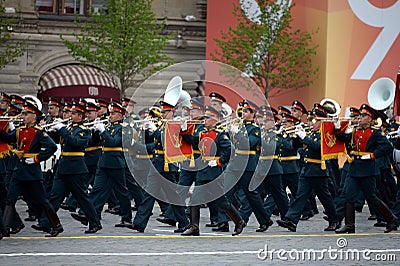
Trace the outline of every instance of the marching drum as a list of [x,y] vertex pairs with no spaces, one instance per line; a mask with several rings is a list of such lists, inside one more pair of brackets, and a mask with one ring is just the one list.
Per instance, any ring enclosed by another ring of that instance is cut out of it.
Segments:
[[45,173],[49,172],[53,172],[53,170],[60,157],[61,153],[61,145],[59,144],[55,144],[57,145],[57,149],[56,151],[48,160],[40,162],[42,172]]

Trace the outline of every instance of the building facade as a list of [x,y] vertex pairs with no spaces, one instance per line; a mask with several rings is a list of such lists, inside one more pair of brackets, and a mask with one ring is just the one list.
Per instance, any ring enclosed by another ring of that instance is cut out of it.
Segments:
[[[67,38],[77,31],[74,21],[75,15],[87,17],[89,8],[94,11],[104,8],[103,0],[5,0],[2,5],[6,8],[6,15],[15,17],[19,21],[13,29],[13,39],[27,42],[27,48],[25,54],[0,71],[0,89],[11,94],[27,95],[38,95],[43,89],[43,79],[49,72],[62,66],[78,64],[68,53],[67,49],[60,39],[60,34]],[[180,37],[170,41],[164,52],[174,59],[175,63],[191,60],[205,59],[206,35],[206,0],[153,0],[153,10],[160,21],[166,21],[162,34],[172,34]],[[183,68],[181,75],[189,76],[194,80],[199,79],[198,73],[186,73]],[[93,86],[81,89],[86,89],[95,97],[101,97]],[[136,86],[125,91],[128,98],[134,93]],[[194,90],[196,86],[196,81],[191,84],[186,84],[188,90]],[[142,78],[139,76],[135,78],[137,86],[142,82]]]

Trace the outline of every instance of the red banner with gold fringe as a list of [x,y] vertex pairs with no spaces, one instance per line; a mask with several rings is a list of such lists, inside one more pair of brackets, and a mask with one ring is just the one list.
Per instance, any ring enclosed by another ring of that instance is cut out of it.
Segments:
[[[193,155],[192,145],[188,143],[184,140],[180,134],[181,127],[179,122],[168,122],[165,127],[164,146],[164,158],[166,163],[170,163],[179,162],[190,159]],[[188,123],[188,130],[191,135],[194,131],[194,124]]]
[[[346,151],[345,143],[336,138],[336,136],[334,133],[335,127],[334,129],[334,124],[333,122],[323,121],[321,125],[321,159],[324,160],[334,159],[338,158],[339,155],[345,153]],[[341,121],[341,128],[347,127],[349,123],[349,121]]]
[[[9,145],[7,143],[0,141],[0,158],[2,158],[9,153]],[[9,121],[0,121],[0,131],[3,131],[7,132],[9,128]]]

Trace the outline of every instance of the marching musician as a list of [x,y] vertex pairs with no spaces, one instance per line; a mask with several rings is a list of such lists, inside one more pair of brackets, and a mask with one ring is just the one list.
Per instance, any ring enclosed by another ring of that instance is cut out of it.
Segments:
[[[258,164],[254,174],[253,180],[258,184],[260,184],[257,189],[263,196],[268,195],[265,204],[268,218],[270,218],[273,210],[267,207],[272,205],[272,204],[267,201],[273,201],[273,206],[276,205],[282,218],[284,217],[288,209],[288,198],[282,186],[282,180],[281,176],[283,172],[282,166],[279,160],[279,153],[283,143],[282,134],[275,132],[275,118],[269,106],[261,106],[257,113],[257,121],[259,122],[261,130],[261,150]],[[251,208],[246,208],[242,205],[240,212],[245,221],[248,221],[251,214]],[[256,230],[258,232],[266,231],[269,227],[265,226]],[[272,225],[271,219],[268,226]]]
[[225,97],[224,97],[220,94],[216,92],[212,92],[209,94],[210,100],[210,106],[211,106],[215,109],[220,112],[222,112],[223,107],[222,106],[226,101]]
[[[126,110],[119,104],[114,102],[110,105],[109,109],[110,115],[109,122],[107,126],[100,122],[94,124],[93,128],[100,133],[100,137],[102,141],[103,151],[99,160],[93,187],[90,194],[90,198],[96,210],[98,217],[101,217],[101,213],[106,202],[113,191],[119,202],[121,213],[121,223],[131,224],[132,215],[128,191],[126,184],[125,169],[126,165],[124,155],[124,145],[123,141],[128,141],[130,146],[130,139],[132,132],[129,126],[122,121]],[[87,222],[88,217],[73,213],[73,218],[83,223]]]
[[[89,224],[89,229],[84,232],[88,234],[94,233],[102,229],[100,222],[93,205],[84,189],[84,178],[88,171],[84,159],[84,152],[90,138],[90,131],[83,125],[83,121],[86,111],[84,106],[74,103],[71,109],[72,113],[71,120],[72,124],[67,127],[64,123],[58,122],[53,127],[61,137],[61,155],[56,173],[52,190],[50,194],[49,199],[55,210],[58,210],[64,198],[71,193],[85,214]],[[46,230],[46,221],[41,220],[38,226],[35,226],[37,230]]]
[[293,145],[292,139],[290,135],[286,133],[286,129],[290,130],[294,128],[295,123],[300,121],[286,112],[282,112],[283,108],[279,108],[282,118],[282,133],[283,141],[279,148],[279,159],[282,165],[283,171],[282,180],[282,184],[284,189],[289,188],[291,195],[291,199],[295,198],[297,193],[298,188],[298,184],[300,169],[299,165],[297,161],[297,149]]
[[45,123],[48,124],[53,122],[58,118],[60,118],[60,110],[62,106],[62,103],[58,100],[55,98],[49,98],[48,109],[48,113],[45,118]]
[[122,98],[121,100],[122,104],[122,108],[123,106],[126,110],[126,116],[125,114],[127,120],[125,121],[129,123],[130,123],[129,119],[135,120],[139,120],[139,117],[136,113],[135,115],[134,108],[136,103],[137,102],[132,99],[128,98]]
[[[218,178],[221,180],[223,171],[223,166],[229,162],[231,146],[232,145],[225,131],[215,128],[222,116],[221,112],[210,106],[206,106],[205,111],[205,119],[204,130],[200,132],[198,143],[202,159],[199,163],[199,170],[196,176],[195,189],[193,192],[192,199],[203,199],[207,192],[199,193],[202,186],[213,181]],[[217,199],[208,203],[209,204],[222,208],[235,224],[235,229],[232,235],[236,235],[240,234],[245,226],[245,223],[234,206],[228,201],[224,194]],[[200,233],[199,225],[200,217],[200,206],[190,206],[190,224],[182,234],[184,236],[198,236]],[[213,190],[223,193],[224,190],[223,185],[216,182],[216,186],[220,186],[220,191],[217,189]],[[200,189],[197,191],[197,185]]]
[[5,116],[6,115],[8,110],[11,103],[11,96],[7,95],[7,94],[3,92],[1,93],[0,104],[0,114],[1,116]]
[[23,97],[19,96],[20,95],[13,94],[12,96],[11,94],[12,103],[21,107],[22,109],[26,101]]
[[109,113],[108,107],[110,103],[107,101],[103,99],[97,99],[97,103],[100,107],[100,111],[99,109],[98,114],[99,120],[104,120],[108,119]]
[[[86,148],[84,157],[85,163],[88,169],[88,172],[85,176],[85,191],[88,189],[89,185],[93,186],[96,171],[98,162],[102,152],[102,144],[100,138],[99,132],[92,130],[90,139]],[[86,105],[86,119],[85,119],[88,123],[93,122],[97,119],[100,107],[96,104],[91,102],[87,102]],[[77,209],[77,203],[71,194],[66,201],[66,202],[60,205],[61,208],[73,212]],[[63,115],[70,112],[72,116],[72,104],[65,103]]]
[[266,231],[270,224],[270,220],[263,206],[263,202],[260,195],[257,190],[249,191],[249,185],[257,165],[261,149],[261,131],[259,127],[255,122],[255,115],[258,108],[256,104],[248,100],[244,100],[242,106],[243,112],[242,114],[243,124],[237,125],[232,124],[229,129],[231,140],[234,146],[234,154],[224,172],[226,188],[231,187],[233,188],[227,193],[227,197],[232,203],[234,199],[234,194],[241,189],[248,201],[253,211],[260,226],[257,230],[260,232]]
[[379,214],[384,218],[387,224],[385,234],[397,229],[397,219],[386,205],[376,195],[376,179],[379,174],[379,170],[376,165],[375,159],[383,156],[391,152],[392,146],[382,132],[372,128],[373,121],[378,118],[376,110],[364,103],[360,108],[361,115],[357,128],[351,133],[344,133],[345,129],[341,129],[340,121],[335,122],[335,131],[337,138],[351,146],[349,153],[350,158],[349,175],[346,181],[347,188],[345,191],[346,195],[345,212],[345,226],[335,231],[338,233],[355,233],[355,211],[354,202],[357,195],[361,189],[365,197],[374,207]]
[[303,115],[307,114],[307,110],[303,104],[299,101],[298,100],[294,100],[292,103],[291,114],[293,116],[299,120],[299,122],[301,122]]
[[70,118],[71,118],[72,114],[72,104],[67,102],[65,102],[62,110],[62,120],[66,120]]
[[12,176],[4,212],[4,217],[6,232],[7,236],[10,231],[10,227],[15,215],[18,215],[15,210],[15,205],[20,195],[22,195],[32,204],[32,208],[38,213],[45,213],[50,223],[51,227],[47,236],[54,237],[63,232],[63,228],[55,211],[46,198],[43,183],[43,178],[40,166],[40,162],[48,159],[56,150],[56,145],[48,135],[39,127],[35,125],[36,119],[41,113],[39,109],[30,102],[26,102],[22,114],[24,126],[8,133],[4,131],[0,131],[0,136],[1,140],[10,143],[17,143],[17,149],[13,152],[18,155],[19,160],[15,166],[13,176]]
[[278,225],[286,228],[293,232],[296,232],[297,225],[308,199],[311,189],[315,192],[325,209],[329,222],[329,226],[323,230],[326,231],[334,231],[337,226],[337,216],[332,197],[329,192],[328,185],[328,174],[321,160],[321,138],[320,133],[321,119],[326,118],[326,114],[318,110],[313,110],[314,118],[307,123],[311,126],[311,132],[309,136],[301,126],[297,126],[295,133],[298,138],[294,138],[295,146],[299,147],[304,146],[304,163],[300,174],[297,194],[291,201],[289,209],[285,216],[282,220],[277,220]]
[[[149,119],[144,126],[153,132],[153,142],[146,145],[148,149],[153,149],[153,163],[154,167],[150,167],[146,183],[146,190],[144,193],[142,202],[138,207],[137,213],[134,218],[133,223],[130,228],[139,232],[144,232],[150,218],[155,201],[155,198],[150,194],[159,193],[163,189],[160,185],[160,181],[159,178],[164,178],[172,183],[176,183],[176,175],[178,168],[174,164],[166,162],[164,156],[164,145],[163,141],[166,131],[164,123],[159,129],[156,124]],[[162,117],[165,120],[171,120],[174,118],[175,106],[163,101],[160,101]]]
[[[184,120],[181,124],[181,133],[182,139],[192,146],[193,152],[192,158],[181,163],[181,168],[178,181],[179,189],[177,192],[181,201],[181,205],[170,205],[167,210],[165,216],[155,219],[159,222],[175,226],[176,222],[178,222],[178,229],[174,230],[174,233],[182,233],[186,230],[189,223],[185,213],[185,202],[190,186],[195,183],[197,173],[199,168],[196,164],[200,157],[200,151],[198,145],[199,134],[204,128],[204,123],[196,123],[193,128],[188,128],[187,120]],[[205,107],[203,103],[195,99],[191,99],[191,105],[189,108],[190,119],[200,121],[204,119]]]

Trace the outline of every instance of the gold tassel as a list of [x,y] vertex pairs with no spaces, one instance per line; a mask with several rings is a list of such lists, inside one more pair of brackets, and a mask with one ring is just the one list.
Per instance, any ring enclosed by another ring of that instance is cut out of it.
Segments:
[[192,153],[189,166],[190,168],[194,168],[195,167],[195,163],[194,156]]
[[348,155],[347,160],[350,164],[351,163],[354,161],[354,158],[349,156]]
[[326,170],[326,164],[325,160],[322,160],[321,163],[321,168],[322,170]]
[[165,160],[164,165],[164,171],[167,172],[169,171],[169,166],[167,162]]

